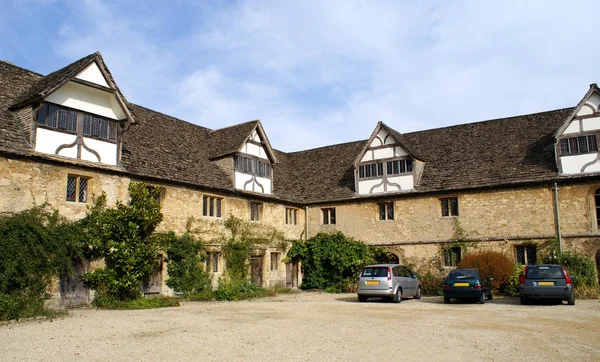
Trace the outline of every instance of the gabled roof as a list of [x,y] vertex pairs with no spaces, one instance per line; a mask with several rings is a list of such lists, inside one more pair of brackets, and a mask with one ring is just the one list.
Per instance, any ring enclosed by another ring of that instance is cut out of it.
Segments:
[[367,151],[369,146],[382,128],[386,130],[394,139],[397,145],[401,146],[411,157],[415,159],[419,159],[416,155],[414,148],[410,145],[410,141],[400,133],[383,123],[384,122],[379,121],[376,126],[374,130],[361,151],[357,155],[353,163],[355,166],[360,163],[363,157]]
[[264,130],[259,120],[255,120],[211,131],[209,140],[210,148],[209,159],[214,160],[233,155],[239,152],[246,141],[251,137],[252,133],[256,130],[263,141],[267,153],[271,162],[273,163],[277,163],[277,157],[276,157]]
[[591,83],[589,89],[584,96],[573,110],[564,121],[562,126],[555,132],[554,137],[557,138],[563,133],[570,124],[570,123],[577,114],[586,103],[592,94],[596,93],[600,95],[600,89],[596,83]]
[[110,87],[116,94],[117,99],[121,106],[129,121],[134,122],[134,118],[126,107],[126,98],[122,95],[111,74],[104,62],[100,52],[95,52],[72,63],[66,66],[61,69],[42,77],[36,81],[22,93],[15,103],[11,105],[10,109],[18,109],[30,104],[39,102],[57,90],[69,81],[74,79],[78,74],[91,64],[95,62],[105,78]]

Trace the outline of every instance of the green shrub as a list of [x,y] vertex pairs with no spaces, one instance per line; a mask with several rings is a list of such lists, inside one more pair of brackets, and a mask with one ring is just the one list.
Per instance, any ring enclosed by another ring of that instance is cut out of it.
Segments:
[[332,292],[355,291],[357,278],[363,266],[374,262],[376,257],[381,257],[384,252],[379,248],[369,248],[363,243],[346,236],[340,232],[331,234],[319,233],[306,241],[294,241],[289,251],[287,259],[301,259],[304,276],[301,289],[320,289]]
[[245,280],[233,279],[225,276],[220,278],[219,279],[219,284],[218,288],[214,293],[216,300],[225,301],[234,301],[269,296],[269,293],[263,288],[250,282],[249,280]]
[[211,291],[211,275],[205,270],[204,263],[206,256],[203,250],[202,243],[191,236],[189,232],[178,238],[174,233],[168,233],[161,236],[167,240],[162,243],[168,245],[167,252],[167,264],[169,277],[165,283],[175,291],[182,292],[186,295],[204,295]]
[[88,214],[83,221],[89,245],[90,256],[95,259],[104,259],[105,267],[101,269],[97,269],[84,275],[84,280],[89,287],[96,289],[97,294],[106,293],[111,299],[128,300],[136,299],[141,297],[141,286],[144,278],[156,272],[159,258],[162,249],[161,238],[153,237],[153,232],[163,219],[160,206],[156,200],[160,195],[161,188],[148,188],[144,182],[131,182],[129,188],[130,202],[127,204],[119,201],[114,208],[106,208],[106,195],[103,193],[88,210]]
[[438,296],[443,295],[444,276],[440,275],[435,275],[431,273],[427,273],[419,277],[419,280],[421,284],[421,289],[422,295],[429,296]]
[[93,305],[100,309],[120,309],[124,310],[143,309],[149,309],[180,306],[179,299],[172,297],[165,297],[139,298],[137,299],[124,301],[112,298],[105,294],[93,300]]
[[502,294],[515,297],[519,296],[520,280],[521,275],[523,272],[525,266],[520,264],[516,264],[514,268],[513,272],[510,277],[508,284],[503,287],[500,291]]
[[0,320],[6,320],[47,314],[44,305],[45,293],[50,283],[53,278],[73,272],[73,262],[82,258],[81,228],[79,224],[66,221],[46,205],[17,213],[0,217]]
[[567,251],[555,256],[549,255],[542,258],[542,263],[553,264],[560,264],[564,266],[568,273],[572,276],[575,288],[584,287],[597,287],[598,285],[596,266],[593,260],[581,254]]
[[459,268],[471,268],[478,269],[482,278],[495,278],[491,283],[492,287],[495,291],[500,291],[504,289],[509,285],[511,277],[514,272],[514,263],[510,258],[501,252],[491,251],[484,251],[480,252],[468,254],[462,258],[461,262],[458,265]]

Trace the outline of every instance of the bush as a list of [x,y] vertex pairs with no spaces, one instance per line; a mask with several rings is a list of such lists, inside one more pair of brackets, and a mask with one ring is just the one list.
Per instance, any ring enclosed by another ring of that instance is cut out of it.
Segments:
[[581,254],[567,251],[560,254],[555,257],[551,255],[543,257],[542,263],[553,264],[559,264],[563,265],[569,274],[573,276],[573,280],[575,288],[584,287],[598,287],[598,282],[595,264],[593,260]]
[[431,273],[427,273],[422,276],[418,277],[421,284],[421,289],[422,295],[429,296],[439,296],[443,295],[444,276],[440,275],[435,275]]
[[178,238],[174,233],[169,233],[161,236],[166,239],[163,244],[168,245],[167,252],[167,263],[169,277],[165,283],[175,291],[182,292],[186,295],[206,296],[211,290],[211,275],[205,269],[203,263],[206,257],[201,242],[195,239],[188,233]]
[[381,258],[384,253],[380,248],[367,247],[364,243],[345,236],[341,231],[333,234],[319,233],[305,242],[295,241],[288,252],[288,260],[297,258],[301,259],[304,276],[301,289],[320,289],[330,292],[344,292],[356,290],[356,280],[363,266],[374,262],[376,258]]
[[484,251],[482,252],[467,254],[458,265],[459,268],[469,268],[478,269],[482,278],[495,278],[491,283],[493,290],[500,291],[506,289],[509,284],[514,271],[514,264],[511,259],[501,252],[489,251]]
[[73,271],[73,261],[82,258],[81,230],[78,223],[70,223],[59,217],[57,212],[44,205],[18,213],[0,217],[0,320],[5,320],[29,317],[48,314],[44,307],[45,292],[52,279],[60,275],[65,275]]
[[219,284],[218,288],[214,293],[216,300],[225,301],[234,301],[269,296],[269,293],[263,288],[250,282],[249,280],[232,279],[225,276],[220,278],[219,279]]
[[519,296],[520,280],[521,275],[523,272],[525,266],[520,264],[516,264],[512,274],[509,279],[508,284],[501,290],[502,294],[515,297]]

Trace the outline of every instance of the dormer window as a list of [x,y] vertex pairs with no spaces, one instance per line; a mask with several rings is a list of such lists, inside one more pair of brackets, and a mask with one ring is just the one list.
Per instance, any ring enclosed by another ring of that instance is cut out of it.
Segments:
[[587,153],[592,152],[598,152],[598,147],[596,137],[596,135],[589,135],[587,136],[583,136],[566,138],[560,139],[560,151],[561,155],[570,155]]
[[398,160],[388,161],[387,164],[387,174],[390,175],[395,174],[395,175],[404,173],[408,173],[412,172],[412,160],[408,159],[404,159],[402,160]]
[[82,111],[60,106],[50,103],[44,103],[37,115],[37,121],[40,126],[65,132],[72,133],[76,133],[80,131],[83,135],[97,138],[108,141],[116,141],[117,137],[118,122],[117,121]]
[[359,178],[364,178],[379,177],[383,176],[383,163],[374,163],[370,164],[364,165],[359,166]]
[[252,158],[244,156],[239,155],[235,157],[235,170],[241,172],[261,177],[270,178],[271,176],[271,167],[268,163]]

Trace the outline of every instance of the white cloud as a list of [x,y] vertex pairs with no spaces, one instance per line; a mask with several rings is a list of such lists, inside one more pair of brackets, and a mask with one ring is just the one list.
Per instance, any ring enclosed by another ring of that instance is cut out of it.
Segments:
[[60,24],[54,49],[62,57],[72,60],[100,49],[128,100],[210,128],[219,128],[254,119],[261,119],[274,147],[288,151],[367,138],[380,119],[401,132],[405,132],[576,105],[590,83],[600,79],[596,60],[600,54],[596,42],[595,2],[509,1],[494,3],[470,1],[455,2],[403,3],[395,1],[325,1],[307,0],[302,2],[244,1],[233,3],[144,3],[136,10],[93,0],[87,0],[71,4],[70,16]]

